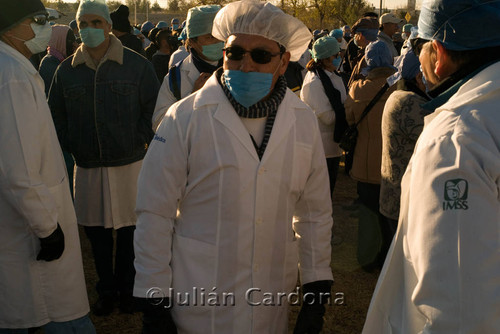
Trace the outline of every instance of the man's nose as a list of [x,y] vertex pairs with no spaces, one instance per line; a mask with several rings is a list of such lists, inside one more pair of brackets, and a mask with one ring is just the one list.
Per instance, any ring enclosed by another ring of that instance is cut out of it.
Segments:
[[256,70],[256,64],[253,60],[250,53],[248,52],[246,52],[243,56],[243,57],[240,63],[240,71],[245,72],[255,72]]

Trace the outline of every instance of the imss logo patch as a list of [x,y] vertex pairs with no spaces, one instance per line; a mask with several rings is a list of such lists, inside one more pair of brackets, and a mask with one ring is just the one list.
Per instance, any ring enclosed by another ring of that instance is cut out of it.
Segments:
[[445,181],[444,190],[444,195],[443,210],[456,210],[460,209],[463,210],[467,210],[468,208],[467,200],[468,196],[468,182],[464,179],[453,179]]

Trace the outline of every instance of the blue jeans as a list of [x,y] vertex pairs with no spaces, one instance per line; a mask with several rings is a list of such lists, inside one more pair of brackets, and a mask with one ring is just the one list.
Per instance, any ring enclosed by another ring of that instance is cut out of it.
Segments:
[[[74,320],[63,322],[50,322],[43,326],[44,332],[46,334],[97,334],[93,324],[87,314],[86,316]],[[28,334],[28,329],[0,329],[0,334]]]

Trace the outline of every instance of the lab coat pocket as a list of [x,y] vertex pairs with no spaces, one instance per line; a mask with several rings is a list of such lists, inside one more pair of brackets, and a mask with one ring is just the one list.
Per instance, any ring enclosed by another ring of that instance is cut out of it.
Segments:
[[174,234],[173,242],[171,268],[172,266],[173,278],[172,285],[174,290],[175,304],[185,306],[208,306],[203,303],[202,296],[206,296],[215,286],[215,270],[216,266],[215,259],[215,246],[204,242]]
[[299,259],[298,252],[298,240],[294,240],[290,242],[287,242],[286,249],[285,270],[284,275],[285,275],[284,279],[285,285],[285,292],[289,292],[293,290],[296,286],[298,277],[298,263]]

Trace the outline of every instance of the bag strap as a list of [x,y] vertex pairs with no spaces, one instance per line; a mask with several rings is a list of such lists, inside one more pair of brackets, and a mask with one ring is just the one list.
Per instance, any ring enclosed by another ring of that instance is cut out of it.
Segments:
[[364,110],[359,120],[353,125],[357,127],[358,125],[364,118],[373,107],[380,99],[385,92],[386,92],[389,87],[389,85],[386,81],[385,83],[375,96],[369,103]]
[[336,120],[345,119],[345,111],[344,106],[341,102],[341,95],[339,91],[333,85],[331,80],[322,68],[317,68],[315,71],[317,75],[318,75],[320,79],[326,94],[335,113]]
[[181,100],[181,95],[180,90],[181,80],[180,67],[184,59],[174,65],[170,67],[169,72],[168,70],[169,78],[169,86],[171,91],[177,100]]

